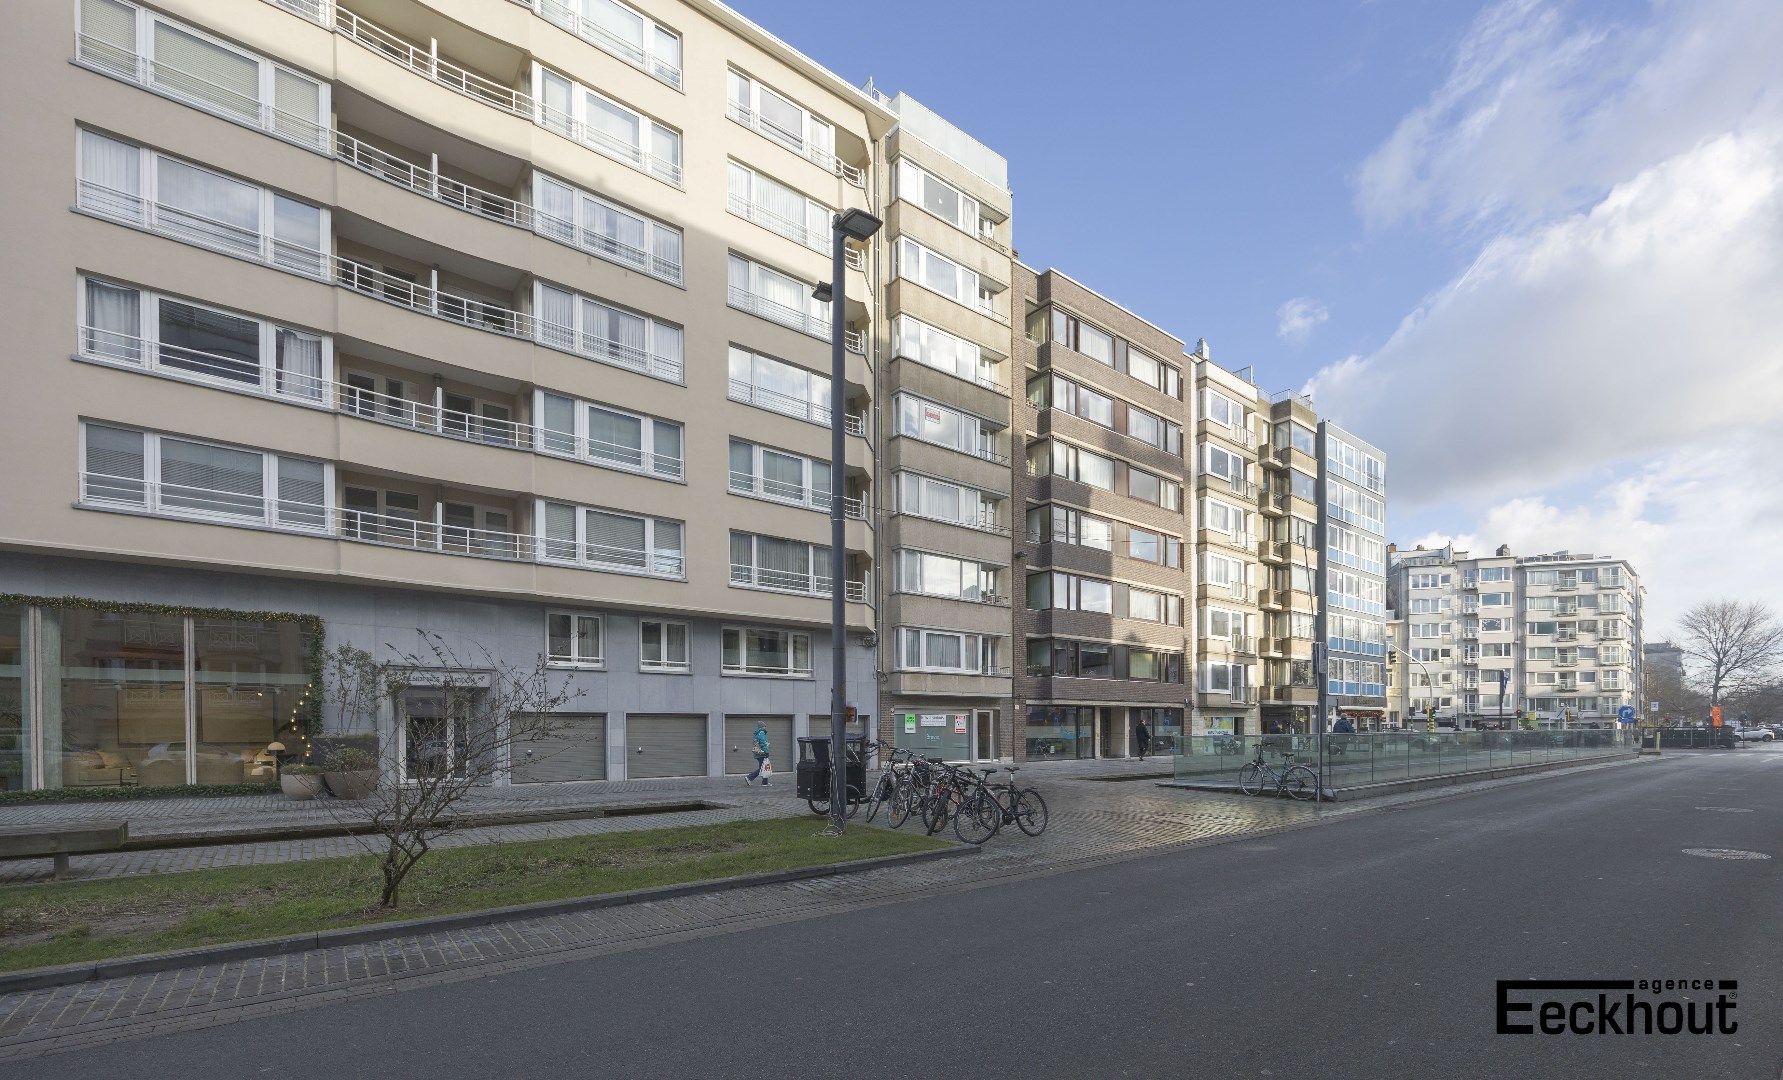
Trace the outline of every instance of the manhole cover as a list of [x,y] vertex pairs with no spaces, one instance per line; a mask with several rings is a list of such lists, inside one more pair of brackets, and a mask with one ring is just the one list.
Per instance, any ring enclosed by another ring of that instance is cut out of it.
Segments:
[[1694,808],[1700,811],[1731,813],[1748,813],[1753,812],[1750,808],[1745,808],[1718,806],[1697,806]]
[[1772,857],[1765,853],[1736,849],[1714,848],[1685,848],[1683,854],[1699,857],[1727,860],[1767,860]]

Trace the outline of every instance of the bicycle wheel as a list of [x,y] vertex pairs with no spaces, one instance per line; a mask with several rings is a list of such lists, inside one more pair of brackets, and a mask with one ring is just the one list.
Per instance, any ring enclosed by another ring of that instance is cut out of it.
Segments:
[[924,811],[924,821],[928,835],[933,835],[946,825],[955,812],[955,803],[958,797],[958,793],[951,785],[931,793]]
[[1031,788],[1022,790],[1016,798],[1014,813],[1015,822],[1022,832],[1031,837],[1037,837],[1045,831],[1049,818],[1049,813],[1045,802],[1037,791]]
[[970,796],[954,815],[953,825],[956,836],[965,843],[976,845],[986,842],[998,831],[1001,823],[1001,808],[989,793],[981,791]]
[[890,797],[894,789],[894,781],[891,772],[884,772],[880,776],[867,806],[865,821],[871,823],[875,818],[880,808]]
[[1245,764],[1241,769],[1239,775],[1239,785],[1242,792],[1252,796],[1259,795],[1263,790],[1266,780],[1266,773],[1263,767],[1253,761]]
[[829,814],[829,800],[806,799],[808,806],[813,813],[819,816],[827,817]]
[[890,799],[888,810],[888,823],[895,829],[901,828],[910,818],[915,802],[915,790],[910,784],[900,783],[895,787]]
[[1293,799],[1304,801],[1309,801],[1315,798],[1318,792],[1318,777],[1313,769],[1305,765],[1296,765],[1289,769],[1283,778],[1281,786]]

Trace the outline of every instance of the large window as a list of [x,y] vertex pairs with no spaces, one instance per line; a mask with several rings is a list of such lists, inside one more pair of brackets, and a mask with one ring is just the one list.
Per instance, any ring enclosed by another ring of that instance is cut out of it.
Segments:
[[0,791],[20,791],[30,782],[29,747],[27,740],[32,734],[27,720],[30,710],[26,694],[29,609],[15,605],[0,605]]
[[897,473],[899,510],[903,513],[966,526],[970,528],[1000,531],[999,509],[1001,497],[956,483],[909,472]]
[[1087,514],[1072,508],[1049,504],[1030,509],[1027,518],[1027,535],[1030,542],[1070,544],[1107,551],[1113,548],[1113,524],[1110,520]]
[[831,390],[829,377],[763,354],[754,353],[734,345],[729,348],[729,377],[728,396],[732,399],[776,412],[827,425],[830,418]]
[[678,479],[683,475],[683,428],[681,424],[539,390],[539,448],[547,452],[570,456],[613,468]]
[[637,269],[660,279],[679,284],[683,276],[683,235],[681,229],[655,220],[543,173],[534,173],[534,222],[538,233],[589,251],[604,259]]
[[1000,390],[1004,385],[998,373],[999,364],[996,358],[987,353],[977,344],[901,313],[894,319],[893,342],[898,356],[915,360],[925,365]]
[[1203,416],[1212,423],[1246,435],[1250,434],[1248,414],[1244,407],[1234,400],[1209,388],[1204,392],[1203,403]]
[[994,226],[981,216],[979,202],[952,185],[938,179],[907,158],[900,158],[896,163],[893,175],[893,198],[917,205],[959,229],[975,236],[989,236]]
[[332,375],[332,352],[329,340],[323,336],[92,278],[82,279],[80,348],[83,356],[146,367],[182,378],[210,381],[314,401],[322,401]]
[[1128,618],[1171,625],[1180,625],[1182,620],[1182,599],[1179,595],[1134,587],[1128,587]]
[[1128,466],[1128,492],[1131,497],[1174,511],[1180,510],[1182,490],[1178,482],[1160,477],[1145,470]]
[[1352,483],[1360,484],[1371,491],[1380,492],[1384,486],[1384,463],[1376,456],[1358,448],[1328,430],[1326,440],[1327,464],[1336,473]]
[[954,408],[920,398],[908,393],[900,393],[895,397],[899,434],[993,461],[1002,460],[997,451],[997,428],[989,421]]
[[727,675],[753,675],[810,677],[812,673],[812,652],[811,639],[808,633],[774,629],[725,627],[722,633],[722,672]]
[[535,313],[539,322],[538,339],[543,344],[667,380],[680,381],[683,371],[683,328],[543,281],[535,283]]
[[681,182],[681,133],[654,119],[535,62],[533,66],[533,91],[539,107],[539,121],[546,127],[678,187]]
[[816,545],[802,541],[731,531],[730,536],[731,557],[730,584],[766,589],[816,595],[828,595],[833,587],[830,562],[831,552],[827,545]]
[[1060,572],[1029,574],[1026,584],[1027,606],[1033,610],[1056,609],[1112,614],[1112,584],[1106,581]]
[[536,7],[540,14],[675,88],[682,86],[682,46],[679,34],[616,0],[550,0]]
[[79,206],[91,212],[137,225],[185,242],[313,277],[328,273],[328,211],[244,181],[90,131],[80,131]]
[[1180,454],[1182,450],[1182,434],[1180,426],[1129,404],[1127,408],[1126,428],[1127,434],[1170,454]]
[[1114,491],[1115,464],[1112,459],[1083,448],[1055,440],[1032,443],[1029,452],[1029,472],[1033,475],[1051,475],[1077,481],[1107,491]]
[[1055,307],[1051,312],[1051,333],[1053,342],[1067,347],[1095,361],[1110,366],[1116,366],[1115,347],[1115,338],[1106,332]]
[[895,553],[898,591],[978,602],[998,601],[997,584],[998,566],[948,555],[900,549]]
[[672,578],[684,577],[684,524],[678,521],[540,500],[536,517],[539,523],[542,557],[548,560],[582,565],[590,568]]
[[604,665],[604,629],[601,615],[554,611],[547,614],[547,662],[553,665],[599,668]]
[[1028,401],[1038,409],[1055,409],[1073,414],[1104,427],[1113,429],[1115,421],[1114,403],[1112,398],[1063,377],[1055,375],[1041,375],[1029,381],[1027,391]]
[[732,438],[729,444],[729,486],[732,491],[796,504],[829,512],[832,493],[830,463]]
[[958,631],[903,627],[898,630],[899,639],[898,666],[900,670],[961,674],[995,674],[999,671],[998,652],[1002,641],[994,636]]
[[640,622],[640,670],[660,672],[687,672],[690,668],[688,625],[684,623],[642,618]]
[[163,514],[278,526],[313,531],[327,531],[330,519],[328,466],[321,462],[91,423],[83,425],[81,502],[90,505],[135,507]]
[[732,118],[773,139],[827,169],[835,169],[835,138],[833,126],[798,104],[794,100],[753,78],[733,69],[728,72],[728,99]]
[[795,277],[736,254],[731,253],[728,263],[727,304],[732,307],[813,336],[827,339],[830,334],[830,305],[813,297],[813,286]]
[[735,161],[728,162],[728,206],[730,211],[801,245],[827,254],[830,250],[832,210],[794,188]]
[[1128,554],[1132,558],[1173,568],[1181,568],[1182,542],[1177,537],[1130,525],[1128,529]]
[[330,84],[223,42],[184,23],[119,0],[80,0],[77,59],[123,79],[138,82],[202,109],[326,153],[329,148]]
[[1212,499],[1204,499],[1202,503],[1202,528],[1241,543],[1247,543],[1252,537],[1253,513]]
[[894,266],[896,276],[909,280],[965,306],[987,312],[993,311],[993,305],[986,287],[976,272],[922,245],[908,237],[900,237],[897,242]]

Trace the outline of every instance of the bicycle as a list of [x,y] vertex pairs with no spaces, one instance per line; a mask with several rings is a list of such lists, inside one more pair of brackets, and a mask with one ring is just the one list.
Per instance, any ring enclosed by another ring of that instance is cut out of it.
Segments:
[[1049,819],[1049,813],[1044,800],[1035,788],[1017,788],[1014,777],[1020,766],[1005,766],[1004,770],[1010,773],[1009,781],[998,784],[989,782],[996,770],[983,770],[983,776],[974,780],[972,794],[954,816],[954,832],[963,842],[981,845],[1007,825],[1013,824],[1027,835],[1037,837],[1043,833]]
[[1263,748],[1259,745],[1256,757],[1241,768],[1239,775],[1240,791],[1253,796],[1261,794],[1266,781],[1273,783],[1275,795],[1286,794],[1297,800],[1305,801],[1315,798],[1318,793],[1318,778],[1316,772],[1307,765],[1293,763],[1293,754],[1284,754],[1285,767],[1279,770],[1263,761]]

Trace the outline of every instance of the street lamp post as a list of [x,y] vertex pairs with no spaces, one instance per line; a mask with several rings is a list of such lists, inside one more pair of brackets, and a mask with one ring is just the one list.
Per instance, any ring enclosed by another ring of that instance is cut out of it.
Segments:
[[883,222],[860,209],[850,209],[832,219],[832,276],[827,286],[819,284],[813,297],[831,304],[830,452],[831,480],[831,526],[830,565],[832,582],[830,643],[832,663],[831,722],[831,827],[836,835],[844,833],[847,814],[846,763],[846,650],[845,646],[846,590],[845,506],[846,386],[846,246],[848,239],[864,242],[876,234]]

